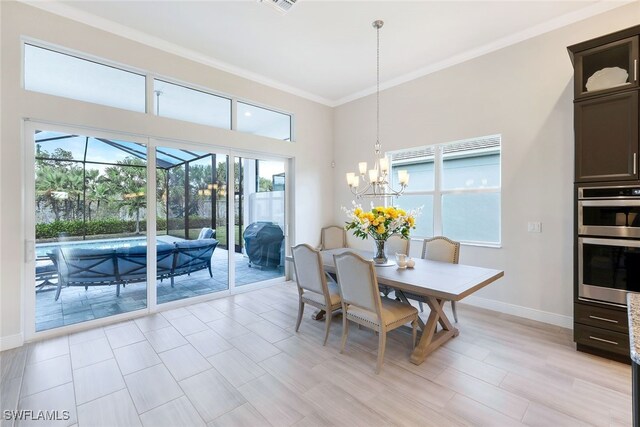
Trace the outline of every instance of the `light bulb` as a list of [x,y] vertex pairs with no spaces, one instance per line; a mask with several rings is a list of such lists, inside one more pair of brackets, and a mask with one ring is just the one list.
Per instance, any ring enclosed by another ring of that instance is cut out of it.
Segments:
[[365,175],[367,171],[367,162],[360,162],[359,165],[359,169],[360,175]]
[[408,182],[409,175],[407,170],[399,170],[398,173],[398,180],[401,185],[406,185]]
[[380,169],[382,173],[387,173],[387,172],[389,168],[389,161],[387,157],[381,157],[379,160]]
[[368,171],[369,177],[369,179],[370,183],[374,183],[377,181],[378,177],[378,172],[376,169],[372,169]]
[[359,186],[360,177],[355,175],[352,181],[352,186],[357,189]]
[[353,181],[355,177],[355,174],[351,172],[350,172],[346,174],[346,176],[347,182],[349,186],[353,186]]

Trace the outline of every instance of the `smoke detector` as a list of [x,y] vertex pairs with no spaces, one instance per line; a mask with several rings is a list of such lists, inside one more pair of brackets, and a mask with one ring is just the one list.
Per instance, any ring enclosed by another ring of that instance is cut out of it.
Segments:
[[268,4],[270,5],[282,13],[286,13],[287,12],[296,4],[297,0],[257,0],[261,3]]

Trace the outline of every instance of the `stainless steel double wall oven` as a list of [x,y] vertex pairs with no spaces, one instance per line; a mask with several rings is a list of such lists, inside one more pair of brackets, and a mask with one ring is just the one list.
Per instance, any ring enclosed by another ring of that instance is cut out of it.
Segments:
[[622,306],[626,306],[626,292],[640,292],[640,185],[632,186],[577,187],[578,255],[578,299],[585,301],[593,301]]

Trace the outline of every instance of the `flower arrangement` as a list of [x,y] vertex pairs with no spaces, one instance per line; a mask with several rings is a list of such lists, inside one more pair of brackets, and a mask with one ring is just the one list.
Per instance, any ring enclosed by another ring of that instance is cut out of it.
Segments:
[[345,230],[353,230],[354,235],[363,239],[367,239],[369,235],[376,240],[386,240],[393,235],[397,234],[405,239],[409,238],[410,229],[415,228],[415,218],[420,214],[421,208],[414,210],[408,212],[402,209],[391,206],[387,207],[380,206],[376,207],[372,207],[370,211],[364,211],[361,206],[354,203],[352,209],[343,208],[350,220],[346,222]]

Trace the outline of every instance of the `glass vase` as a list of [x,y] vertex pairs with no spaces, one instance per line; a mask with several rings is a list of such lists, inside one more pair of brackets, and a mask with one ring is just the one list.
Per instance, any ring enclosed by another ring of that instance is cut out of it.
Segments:
[[386,253],[386,240],[379,239],[375,239],[375,243],[376,247],[375,255],[373,259],[375,264],[387,264],[388,260]]

